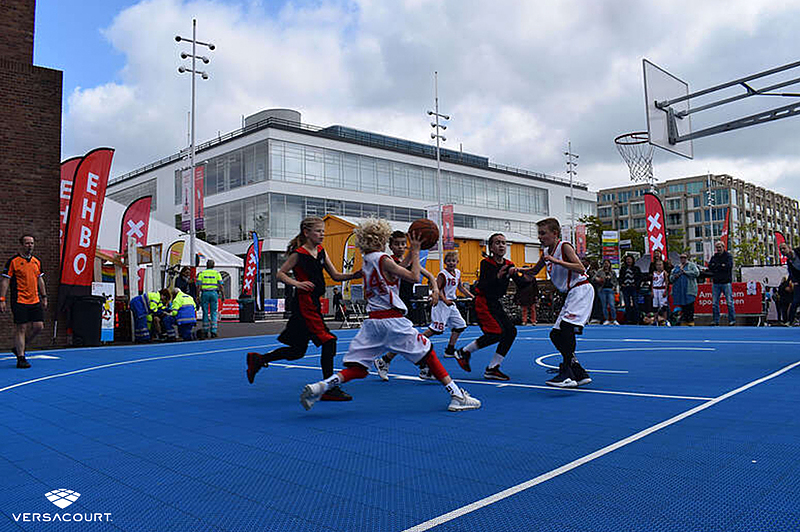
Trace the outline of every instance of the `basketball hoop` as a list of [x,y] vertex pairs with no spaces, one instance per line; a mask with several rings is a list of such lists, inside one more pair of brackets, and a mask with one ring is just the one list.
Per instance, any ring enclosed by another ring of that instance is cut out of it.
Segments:
[[615,144],[620,154],[629,167],[630,171],[631,180],[635,182],[646,182],[650,183],[652,188],[654,180],[652,162],[654,150],[653,145],[649,143],[649,136],[647,132],[640,131],[621,135],[615,138]]

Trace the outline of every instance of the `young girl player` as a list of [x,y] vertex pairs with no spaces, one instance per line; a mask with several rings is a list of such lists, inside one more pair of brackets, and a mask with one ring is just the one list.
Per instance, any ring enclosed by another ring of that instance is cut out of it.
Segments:
[[506,381],[510,378],[499,369],[517,334],[516,328],[503,309],[500,299],[505,295],[511,278],[517,279],[516,271],[525,272],[529,270],[516,268],[512,262],[504,258],[507,244],[504,234],[496,233],[490,237],[488,242],[490,256],[481,261],[475,300],[475,310],[483,335],[463,348],[456,351],[456,357],[460,366],[467,372],[471,371],[470,360],[472,352],[497,343],[496,352],[484,372],[484,379]]
[[560,240],[561,230],[559,222],[554,218],[548,218],[537,223],[539,237],[543,251],[541,258],[533,268],[531,273],[536,274],[545,266],[556,289],[567,294],[563,306],[550,334],[551,341],[562,355],[563,361],[559,366],[558,376],[546,381],[547,385],[564,388],[575,387],[591,383],[591,378],[575,357],[576,341],[575,335],[582,334],[583,328],[590,318],[594,300],[594,290],[590,283],[583,266],[572,245]]
[[[318,217],[307,217],[301,223],[300,232],[289,244],[287,251],[288,257],[277,273],[277,279],[289,286],[294,287],[295,296],[291,298],[291,315],[284,330],[277,339],[287,347],[281,347],[265,354],[252,352],[247,354],[247,377],[249,382],[253,384],[256,373],[263,367],[267,367],[269,362],[280,360],[297,360],[305,355],[310,340],[317,346],[321,346],[321,365],[324,379],[333,375],[333,360],[336,353],[336,337],[329,330],[323,320],[320,303],[320,296],[325,292],[324,270],[337,282],[356,278],[362,276],[360,271],[349,274],[343,274],[336,270],[321,244],[324,238],[325,230],[324,221]],[[338,387],[333,387],[324,394],[321,400],[334,401],[348,401],[353,398]],[[291,270],[294,274],[294,279],[288,275]]]
[[419,252],[421,241],[416,233],[410,235],[411,272],[397,263],[383,251],[392,230],[386,220],[370,219],[363,222],[355,230],[356,243],[363,255],[362,269],[369,316],[351,343],[344,359],[345,369],[321,381],[306,385],[300,396],[301,405],[308,410],[331,389],[352,379],[365,377],[375,358],[387,350],[401,355],[413,363],[419,365],[425,364],[451,395],[448,411],[462,411],[480,408],[481,403],[459,387],[450,377],[439,360],[429,339],[417,331],[410,320],[404,317],[407,310],[399,295],[399,279],[415,280],[419,278],[420,272]]

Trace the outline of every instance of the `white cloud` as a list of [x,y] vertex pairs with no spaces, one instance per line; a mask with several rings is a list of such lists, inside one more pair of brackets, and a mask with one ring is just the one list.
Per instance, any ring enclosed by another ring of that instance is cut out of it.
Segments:
[[[115,172],[129,170],[175,152],[185,145],[190,77],[177,74],[182,47],[172,40],[176,32],[188,37],[191,17],[197,17],[199,38],[218,45],[206,67],[212,79],[198,82],[198,141],[239,127],[241,116],[272,107],[294,108],[303,112],[303,121],[317,125],[339,124],[429,142],[430,127],[425,113],[433,104],[433,70],[440,71],[441,108],[452,115],[446,146],[488,156],[493,162],[564,175],[563,154],[568,139],[580,156],[579,178],[595,188],[625,183],[628,173],[612,142],[616,135],[645,127],[640,62],[645,56],[690,81],[694,90],[794,60],[794,28],[800,17],[800,1],[773,3],[765,0],[646,2],[624,1],[584,2],[561,0],[551,2],[395,0],[288,2],[282,5],[213,1],[146,0],[121,12],[104,32],[110,44],[125,57],[117,72],[108,75],[118,82],[78,89],[68,98],[64,145],[67,156],[101,144],[118,147]],[[701,174],[708,170],[780,188],[784,193],[800,197],[800,156],[796,149],[800,119],[791,119],[697,141],[695,162],[657,154],[656,173],[659,177]],[[694,121],[699,127],[750,109],[751,105]],[[761,99],[761,106],[786,102]]]

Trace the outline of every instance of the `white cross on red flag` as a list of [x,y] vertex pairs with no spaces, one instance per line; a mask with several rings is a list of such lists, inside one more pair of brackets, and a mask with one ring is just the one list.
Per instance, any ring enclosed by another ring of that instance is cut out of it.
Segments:
[[649,192],[644,194],[647,235],[651,260],[656,250],[660,250],[663,258],[667,256],[667,251],[666,246],[667,242],[666,227],[663,207],[660,200],[655,194]]
[[125,254],[127,251],[128,241],[131,237],[140,245],[146,245],[149,225],[152,197],[148,195],[138,199],[129,205],[122,218],[122,223],[120,231],[120,253]]

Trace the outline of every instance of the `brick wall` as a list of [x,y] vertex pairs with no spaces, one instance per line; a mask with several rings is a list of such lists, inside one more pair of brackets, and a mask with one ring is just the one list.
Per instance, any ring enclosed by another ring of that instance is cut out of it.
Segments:
[[0,0],[0,57],[24,64],[33,64],[35,0]]
[[[20,249],[18,238],[22,233],[32,233],[36,239],[35,253],[43,263],[48,294],[55,299],[60,274],[58,245],[59,237],[59,200],[62,72],[34,66],[30,64],[0,56],[0,260],[3,264]],[[13,325],[10,312],[0,316],[0,351],[11,350]],[[46,314],[45,331],[35,340],[33,347],[50,345],[55,315],[52,306]],[[61,333],[57,342],[61,345],[65,344],[64,327],[59,325]],[[0,23],[0,34],[7,31],[6,20]],[[13,4],[33,4],[33,2],[9,2]],[[1,0],[5,11],[7,0]]]

